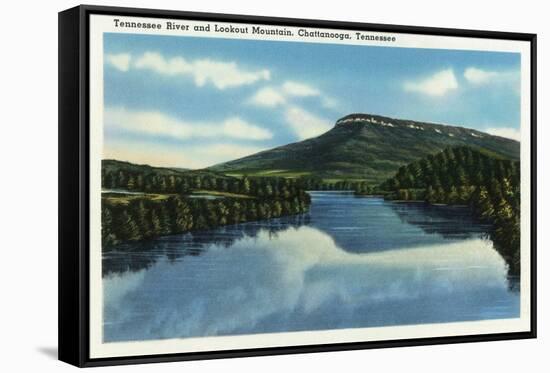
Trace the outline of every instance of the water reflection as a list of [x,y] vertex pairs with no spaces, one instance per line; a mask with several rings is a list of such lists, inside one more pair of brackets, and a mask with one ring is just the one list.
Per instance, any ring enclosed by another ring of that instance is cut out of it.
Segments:
[[228,247],[238,239],[246,236],[255,237],[261,229],[275,234],[290,227],[311,226],[331,236],[342,249],[351,252],[374,252],[405,247],[416,247],[469,238],[485,236],[488,227],[475,220],[466,208],[442,206],[433,206],[417,203],[400,203],[388,202],[378,198],[355,197],[352,192],[311,192],[312,198],[310,213],[264,221],[250,222],[203,231],[160,237],[153,240],[119,245],[103,255],[103,274],[147,268],[160,258],[166,257],[170,260],[186,255],[199,255],[209,243]]
[[485,239],[471,239],[456,243],[419,248],[363,254],[350,253],[339,248],[331,237],[316,228],[304,227],[286,229],[273,237],[261,230],[256,237],[244,237],[234,242],[230,248],[213,244],[199,256],[185,256],[173,261],[162,259],[146,270],[109,275],[104,280],[105,297],[104,324],[104,341],[140,340],[165,338],[341,328],[457,321],[512,317],[517,316],[519,298],[506,291],[504,262]]
[[310,214],[303,214],[265,221],[250,222],[222,227],[211,230],[164,236],[151,240],[117,245],[112,250],[103,253],[102,266],[103,276],[113,273],[122,273],[128,271],[135,271],[151,267],[157,261],[161,259],[173,261],[183,256],[189,255],[193,256],[199,255],[212,244],[222,247],[230,247],[236,240],[246,237],[255,237],[261,230],[267,232],[270,237],[279,232],[292,227],[296,228],[310,223]]
[[380,198],[356,197],[351,193],[329,193],[317,192],[312,194],[311,217],[311,225],[329,234],[343,250],[354,252],[372,252],[405,247],[417,247],[482,236],[486,233],[487,227],[475,220],[465,208],[444,206],[432,206],[421,203],[398,203],[385,201]]
[[115,250],[104,253],[104,341],[121,341],[183,337],[429,323],[519,317],[519,293],[508,291],[505,263],[488,240],[482,238],[487,228],[471,218],[465,209],[426,206],[422,204],[399,204],[371,198],[360,198],[344,193],[312,193],[312,206],[309,214],[224,227],[209,231],[163,237],[150,241],[118,246]]
[[402,222],[413,225],[421,229],[428,234],[437,234],[446,239],[456,239],[469,238],[477,236],[486,236],[490,228],[490,225],[482,223],[472,215],[471,210],[465,206],[437,206],[424,203],[408,202],[392,202],[388,204],[394,212],[398,215]]

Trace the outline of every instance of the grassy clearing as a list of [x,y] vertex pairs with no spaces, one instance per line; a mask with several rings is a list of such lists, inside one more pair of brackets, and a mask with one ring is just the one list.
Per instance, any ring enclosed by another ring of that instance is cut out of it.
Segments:
[[122,205],[127,206],[132,200],[139,199],[147,199],[153,201],[160,201],[168,199],[172,194],[133,194],[111,193],[103,193],[102,198],[114,205]]
[[346,181],[351,182],[366,182],[369,180],[362,178],[322,178],[323,182],[328,183],[334,183]]
[[235,193],[217,191],[205,190],[196,190],[191,193],[191,195],[200,195],[211,196],[220,197],[237,198],[250,199],[254,199],[254,197],[247,195]]
[[[133,200],[140,199],[144,199],[152,201],[163,201],[176,194],[155,194],[151,193],[137,194],[111,193],[103,193],[102,198],[111,204],[115,205],[126,206]],[[199,196],[210,196],[222,198],[256,199],[255,197],[247,195],[235,193],[207,190],[197,190],[190,193],[190,195]]]
[[235,177],[241,178],[245,175],[251,177],[276,177],[293,178],[297,178],[311,175],[311,172],[305,171],[295,171],[280,169],[273,170],[266,170],[240,171],[236,171],[225,173],[225,175]]

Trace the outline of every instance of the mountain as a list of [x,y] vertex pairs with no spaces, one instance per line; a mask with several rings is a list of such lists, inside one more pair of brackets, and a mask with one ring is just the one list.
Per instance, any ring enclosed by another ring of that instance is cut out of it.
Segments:
[[402,166],[430,154],[434,154],[452,146],[469,146],[492,157],[519,160],[520,142],[461,127],[399,119],[367,114],[350,114],[338,120],[333,128],[317,137],[263,151],[243,158],[212,166],[209,170],[231,174],[243,174],[269,176],[284,176],[289,177],[304,176],[319,177],[325,179],[359,179],[374,183],[379,183],[392,176]]

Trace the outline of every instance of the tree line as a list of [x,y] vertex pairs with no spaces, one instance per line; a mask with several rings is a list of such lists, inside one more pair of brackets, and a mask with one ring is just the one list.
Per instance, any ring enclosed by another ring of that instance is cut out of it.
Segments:
[[278,177],[251,177],[245,176],[239,178],[207,172],[203,173],[192,171],[164,175],[159,173],[140,171],[129,171],[122,169],[103,169],[102,176],[102,188],[115,190],[119,189],[131,191],[140,191],[150,193],[172,193],[187,194],[194,190],[202,189],[250,195],[260,197],[272,197],[277,198],[281,196],[285,198],[295,195],[297,190],[347,190],[354,191],[360,194],[370,194],[373,190],[373,186],[369,186],[365,181],[340,180],[334,181],[328,181],[321,178],[313,177],[286,178]]
[[102,188],[108,190],[118,190],[135,191],[147,193],[172,194],[188,194],[195,190],[207,190],[246,195],[261,198],[280,198],[287,199],[299,195],[302,191],[302,185],[295,179],[275,177],[251,177],[245,176],[240,178],[207,172],[185,171],[169,174],[163,174],[147,170],[139,171],[130,171],[122,169],[102,169]]
[[519,275],[520,271],[520,166],[518,161],[494,158],[466,146],[447,149],[437,154],[428,156],[399,169],[395,176],[387,180],[378,187],[388,199],[411,200],[423,200],[430,203],[458,204],[470,206],[476,217],[491,225],[489,235],[496,249],[508,263],[510,275]]
[[224,198],[211,200],[207,199],[192,199],[177,195],[172,195],[165,199],[158,200],[145,197],[130,198],[126,203],[121,203],[115,198],[102,198],[102,240],[104,249],[122,242],[143,240],[158,236],[213,228],[226,225],[303,213],[309,209],[310,200],[307,192],[289,199],[258,199]]
[[[177,171],[166,169],[156,169],[146,166],[139,166],[113,161],[102,166],[102,186],[104,190],[102,201],[102,239],[104,249],[120,243],[148,239],[158,236],[212,228],[225,225],[302,213],[309,209],[310,197],[296,180],[291,179],[264,177],[246,177],[239,178],[203,171]],[[190,194],[197,190],[221,193],[221,197],[213,199],[203,198],[191,198]],[[142,195],[125,194],[124,191],[145,193]],[[111,194],[109,190],[118,190]]]

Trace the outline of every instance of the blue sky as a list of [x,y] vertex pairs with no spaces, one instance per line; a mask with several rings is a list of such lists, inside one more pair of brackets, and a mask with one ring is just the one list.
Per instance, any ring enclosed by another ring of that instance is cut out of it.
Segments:
[[148,35],[114,34],[104,35],[104,78],[105,136],[104,157],[162,166],[198,168],[241,157],[262,150],[316,136],[330,129],[340,117],[353,112],[369,113],[416,120],[459,125],[513,138],[518,137],[520,117],[520,55],[512,53],[359,46]]

